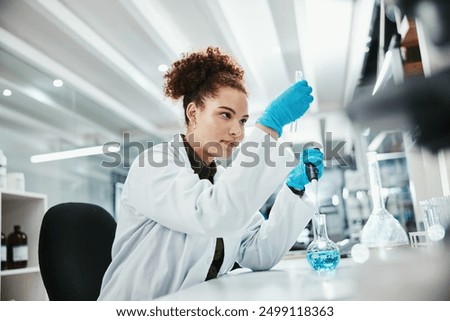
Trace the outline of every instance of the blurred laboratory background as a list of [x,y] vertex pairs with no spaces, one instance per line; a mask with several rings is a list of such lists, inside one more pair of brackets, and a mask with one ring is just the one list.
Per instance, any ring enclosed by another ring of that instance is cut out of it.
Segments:
[[[0,144],[2,167],[6,169],[4,191],[18,190],[46,195],[46,208],[62,202],[85,202],[100,205],[117,218],[116,206],[130,163],[141,149],[169,139],[176,133],[184,130],[182,108],[162,95],[163,76],[169,65],[183,53],[215,45],[234,56],[246,71],[251,117],[247,127],[249,131],[265,106],[295,79],[295,71],[300,70],[311,85],[315,99],[310,110],[293,131],[286,128],[284,137],[298,153],[310,142],[320,142],[325,153],[326,167],[319,189],[321,212],[327,214],[328,235],[335,241],[357,238],[371,211],[371,200],[365,155],[367,151],[377,151],[386,207],[409,233],[423,229],[423,215],[419,201],[449,195],[450,171],[448,89],[436,92],[442,101],[426,100],[419,111],[403,102],[414,97],[421,102],[417,89],[443,74],[449,67],[448,14],[439,9],[445,1],[313,0],[0,0]],[[104,144],[120,143],[120,154],[104,154]],[[100,149],[85,157],[77,153],[88,147]],[[73,150],[69,158],[57,159],[58,154],[46,154]],[[261,211],[270,217],[271,199]],[[436,118],[427,122],[431,113]]]

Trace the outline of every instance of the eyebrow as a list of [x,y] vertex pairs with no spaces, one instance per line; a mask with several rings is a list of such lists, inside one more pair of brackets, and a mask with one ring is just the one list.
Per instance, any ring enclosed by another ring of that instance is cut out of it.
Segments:
[[[234,115],[236,115],[236,114],[235,110],[229,107],[225,106],[220,106],[217,108],[225,109],[229,111]],[[241,116],[244,117],[249,118],[249,115],[245,115]]]

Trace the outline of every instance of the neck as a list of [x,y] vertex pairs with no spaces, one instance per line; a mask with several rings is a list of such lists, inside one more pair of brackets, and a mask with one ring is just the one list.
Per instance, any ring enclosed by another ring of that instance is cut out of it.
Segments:
[[214,161],[214,157],[210,156],[207,152],[206,153],[199,142],[195,140],[194,134],[195,133],[187,131],[185,135],[186,142],[189,144],[194,151],[197,156],[202,160],[202,162],[208,166]]

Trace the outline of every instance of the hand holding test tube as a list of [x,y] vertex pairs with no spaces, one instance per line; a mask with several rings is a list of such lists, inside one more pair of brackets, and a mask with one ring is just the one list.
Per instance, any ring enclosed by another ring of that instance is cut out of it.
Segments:
[[302,80],[293,84],[271,102],[267,108],[263,112],[261,116],[257,119],[257,123],[274,130],[277,132],[279,137],[281,136],[283,127],[293,122],[304,115],[313,100],[311,93],[312,89],[307,83],[306,81]]

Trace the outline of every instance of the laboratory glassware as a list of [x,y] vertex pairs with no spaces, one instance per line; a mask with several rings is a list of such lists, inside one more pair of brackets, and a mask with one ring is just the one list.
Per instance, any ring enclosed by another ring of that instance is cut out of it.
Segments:
[[[298,120],[296,120],[290,124],[290,132],[292,133],[297,132]],[[302,71],[295,71],[295,82],[297,82],[303,79],[303,75]]]
[[314,240],[308,245],[306,252],[307,261],[315,271],[328,271],[336,269],[336,268],[340,261],[340,252],[338,246],[328,237],[326,223],[326,215],[324,214],[315,213],[313,217]]
[[432,241],[437,241],[443,239],[445,236],[445,230],[449,224],[448,206],[447,202],[448,196],[444,196],[442,197],[434,197],[430,199],[421,201],[419,203],[421,207],[423,214],[423,221],[426,234],[428,239]]
[[320,214],[319,210],[318,191],[318,175],[319,173],[317,167],[311,163],[305,163],[307,177],[311,183],[312,191],[314,195],[314,202],[315,212],[312,219],[312,223],[314,235],[314,238],[307,248],[306,252],[307,260],[313,269],[317,271],[321,271],[334,270],[337,266],[340,260],[340,253],[339,249],[335,243],[329,239],[327,232],[326,219],[326,215]]
[[407,234],[404,229],[398,221],[385,207],[382,194],[382,189],[379,166],[376,152],[367,152],[368,169],[370,182],[370,189],[373,208],[368,220],[364,226],[361,235],[361,243],[370,248],[383,247],[388,247],[407,244],[409,243]]
[[7,269],[26,268],[28,261],[28,237],[21,229],[21,225],[14,225],[14,231],[8,236],[7,243]]

